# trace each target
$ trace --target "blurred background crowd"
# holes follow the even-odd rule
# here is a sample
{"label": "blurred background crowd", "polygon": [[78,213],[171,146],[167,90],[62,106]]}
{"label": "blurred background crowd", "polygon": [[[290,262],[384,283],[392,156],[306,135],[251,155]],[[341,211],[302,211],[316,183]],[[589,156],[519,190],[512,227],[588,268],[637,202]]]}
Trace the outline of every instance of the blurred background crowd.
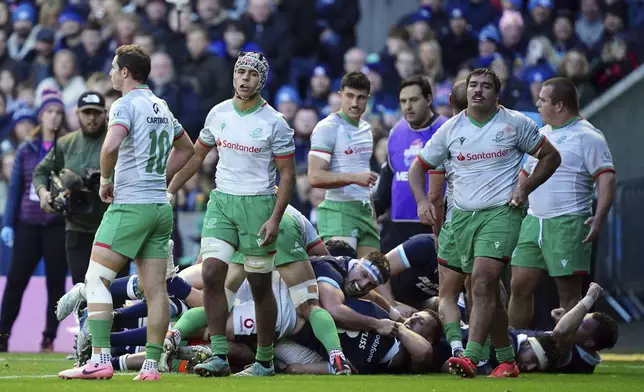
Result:
{"label": "blurred background crowd", "polygon": [[[476,67],[492,67],[504,83],[500,103],[509,108],[535,113],[535,99],[542,82],[556,75],[572,77],[578,87],[583,107],[637,67],[644,55],[644,24],[644,0],[419,0],[416,8],[386,28],[387,37],[380,51],[369,53],[357,46],[356,30],[364,7],[386,0],[122,0],[6,0],[0,3],[0,180],[0,213],[4,207],[8,182],[11,175],[15,149],[39,122],[37,115],[43,94],[54,89],[61,92],[66,113],[64,127],[68,132],[79,128],[75,108],[79,95],[90,89],[104,94],[108,108],[120,95],[111,89],[109,71],[115,47],[125,44],[140,44],[150,52],[153,64],[148,86],[167,103],[195,141],[209,109],[232,95],[231,71],[239,51],[260,50],[267,56],[272,67],[264,97],[284,115],[295,130],[297,147],[297,191],[292,203],[315,223],[316,210],[324,191],[310,188],[306,175],[309,137],[318,120],[339,108],[339,80],[345,72],[364,71],[373,83],[366,118],[373,125],[375,148],[372,167],[376,172],[387,157],[386,143],[389,130],[400,118],[397,94],[400,80],[418,73],[431,79],[435,111],[450,117],[448,98],[452,83]],[[216,155],[213,151],[199,172],[184,188],[178,199],[179,211],[203,211],[214,180]]]}

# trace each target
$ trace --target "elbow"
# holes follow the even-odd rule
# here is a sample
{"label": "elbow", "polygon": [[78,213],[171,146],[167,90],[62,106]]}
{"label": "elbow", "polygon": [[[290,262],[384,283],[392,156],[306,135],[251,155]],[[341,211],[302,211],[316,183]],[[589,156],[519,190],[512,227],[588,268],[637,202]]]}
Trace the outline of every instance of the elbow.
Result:
{"label": "elbow", "polygon": [[311,187],[316,188],[321,188],[323,184],[320,180],[319,176],[314,172],[309,172],[308,175],[308,179],[311,186]]}
{"label": "elbow", "polygon": [[555,171],[560,165],[562,160],[559,151],[555,150],[552,155],[552,165]]}

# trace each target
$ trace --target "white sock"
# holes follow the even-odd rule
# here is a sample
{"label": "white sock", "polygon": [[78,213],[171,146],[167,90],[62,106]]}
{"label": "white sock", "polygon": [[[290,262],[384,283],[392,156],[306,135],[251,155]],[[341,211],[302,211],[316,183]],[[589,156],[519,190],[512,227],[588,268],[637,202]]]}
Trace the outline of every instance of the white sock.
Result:
{"label": "white sock", "polygon": [[141,368],[141,371],[145,371],[158,370],[158,362],[155,360],[149,359],[145,359],[145,360]]}
{"label": "white sock", "polygon": [[452,349],[452,354],[455,355],[457,351],[464,351],[463,345],[461,341],[453,341],[449,343]]}
{"label": "white sock", "polygon": [[125,371],[125,370],[129,370],[127,367],[127,358],[128,358],[130,354],[126,354],[119,357],[119,362],[120,370]]}
{"label": "white sock", "polygon": [[101,352],[99,353],[93,352],[91,359],[92,362],[100,364],[104,364],[111,363],[111,349],[109,348],[101,348]]}

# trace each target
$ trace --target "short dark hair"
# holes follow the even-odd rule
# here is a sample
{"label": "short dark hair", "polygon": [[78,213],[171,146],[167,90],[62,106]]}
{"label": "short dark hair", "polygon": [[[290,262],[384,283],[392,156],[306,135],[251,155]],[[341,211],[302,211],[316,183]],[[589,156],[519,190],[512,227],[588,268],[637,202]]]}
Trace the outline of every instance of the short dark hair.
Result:
{"label": "short dark hair", "polygon": [[387,38],[397,38],[402,40],[406,42],[410,39],[409,33],[405,27],[398,25],[394,25],[390,27]]}
{"label": "short dark hair", "polygon": [[577,89],[572,79],[565,77],[556,77],[548,80],[543,83],[543,87],[550,86],[552,87],[550,98],[553,105],[559,102],[562,102],[565,108],[576,113],[579,112],[579,103]]}
{"label": "short dark hair", "polygon": [[470,72],[467,77],[466,80],[467,85],[469,86],[470,81],[473,76],[490,76],[493,80],[494,88],[496,93],[500,93],[501,87],[501,82],[499,78],[493,70],[489,68],[477,68]]}
{"label": "short dark hair", "polygon": [[467,84],[465,80],[462,79],[454,83],[452,87],[451,94],[452,100],[451,105],[452,103],[453,108],[460,112],[467,109],[468,104],[467,99]]}
{"label": "short dark hair", "polygon": [[345,241],[339,240],[330,239],[326,241],[325,245],[331,256],[338,257],[350,257],[356,260],[357,256],[357,252],[351,245]]}
{"label": "short dark hair", "polygon": [[151,61],[150,57],[140,45],[123,45],[116,49],[117,63],[119,69],[127,68],[132,77],[135,81],[143,83],[147,82],[151,69]]}
{"label": "short dark hair", "polygon": [[84,29],[84,30],[99,31],[99,33],[102,29],[102,27],[98,22],[94,21],[89,21],[85,24]]}
{"label": "short dark hair", "polygon": [[390,265],[388,259],[385,254],[379,251],[373,251],[362,258],[368,260],[378,268],[382,276],[383,281],[382,284],[387,283],[390,277]]}
{"label": "short dark hair", "polygon": [[421,89],[421,93],[424,98],[428,100],[433,96],[432,89],[430,84],[427,78],[421,75],[417,75],[406,78],[402,81],[399,87],[398,95],[406,87],[417,85]]}
{"label": "short dark hair", "polygon": [[598,351],[601,350],[614,347],[619,337],[619,333],[618,326],[615,320],[606,313],[598,312],[593,312],[592,317],[597,323],[597,325],[593,339],[595,343],[595,347]]}
{"label": "short dark hair", "polygon": [[364,73],[360,72],[351,72],[344,75],[341,81],[341,90],[344,90],[346,88],[350,88],[361,91],[365,91],[369,93],[371,89],[371,84],[369,79]]}
{"label": "short dark hair", "polygon": [[199,33],[203,35],[208,41],[209,39],[209,33],[207,29],[206,29],[202,26],[198,24],[193,24],[187,27],[186,36],[193,33]]}

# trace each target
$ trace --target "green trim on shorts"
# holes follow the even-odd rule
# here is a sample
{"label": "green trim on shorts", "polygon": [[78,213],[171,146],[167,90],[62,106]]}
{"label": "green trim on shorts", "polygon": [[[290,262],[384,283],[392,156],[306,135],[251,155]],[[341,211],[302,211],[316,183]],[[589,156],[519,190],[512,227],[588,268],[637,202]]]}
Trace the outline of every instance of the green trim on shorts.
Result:
{"label": "green trim on shorts", "polygon": [[370,202],[354,201],[340,201],[324,200],[318,207],[318,213],[317,226],[320,235],[325,242],[332,237],[352,237],[357,239],[357,246],[372,247],[380,250],[380,235],[373,214]]}
{"label": "green trim on shorts", "polygon": [[455,243],[453,230],[452,230],[450,221],[445,221],[440,231],[438,239],[438,253],[437,260],[440,266],[453,270],[460,273],[463,273],[460,258],[457,252]]}
{"label": "green trim on shorts", "polygon": [[542,219],[529,215],[524,220],[521,227],[518,243],[512,257],[512,266],[534,268],[545,270],[552,277],[561,277],[577,275],[586,275],[590,272],[592,247],[591,243],[582,244],[583,239],[589,234],[590,227],[584,223],[590,215],[574,215],[570,214],[548,219]]}
{"label": "green trim on shorts", "polygon": [[472,273],[474,259],[480,257],[491,258],[503,261],[509,261],[518,240],[519,232],[524,215],[524,208],[512,208],[508,204],[477,211],[467,211],[454,208],[451,223],[457,250],[463,271],[468,274]]}
{"label": "green trim on shorts", "polygon": [[111,204],[105,213],[95,236],[94,246],[104,247],[131,259],[168,259],[168,244],[173,228],[174,219],[172,206],[168,203],[160,203],[158,204]]}
{"label": "green trim on shorts", "polygon": [[240,196],[227,194],[213,189],[210,195],[204,220],[201,236],[202,238],[215,238],[227,242],[237,250],[248,256],[266,257],[275,253],[275,242],[264,246],[259,245],[264,238],[257,235],[263,225],[272,215],[277,195]]}

